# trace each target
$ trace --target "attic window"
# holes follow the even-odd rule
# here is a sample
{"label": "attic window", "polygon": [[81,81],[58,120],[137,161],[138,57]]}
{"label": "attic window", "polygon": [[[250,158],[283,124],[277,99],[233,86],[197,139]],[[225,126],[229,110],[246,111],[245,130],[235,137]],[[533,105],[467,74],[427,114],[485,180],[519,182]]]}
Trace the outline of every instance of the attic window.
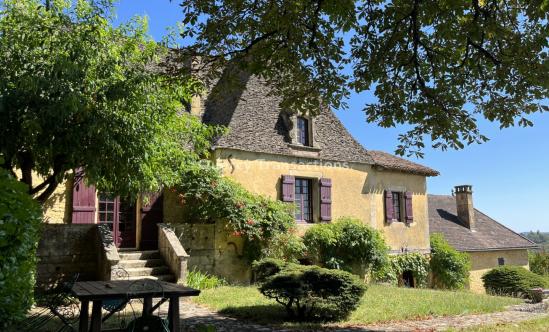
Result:
{"label": "attic window", "polygon": [[299,116],[298,118],[297,116],[297,140],[299,144],[306,146],[311,146],[310,141],[311,143],[310,134],[310,124],[308,119],[304,117]]}

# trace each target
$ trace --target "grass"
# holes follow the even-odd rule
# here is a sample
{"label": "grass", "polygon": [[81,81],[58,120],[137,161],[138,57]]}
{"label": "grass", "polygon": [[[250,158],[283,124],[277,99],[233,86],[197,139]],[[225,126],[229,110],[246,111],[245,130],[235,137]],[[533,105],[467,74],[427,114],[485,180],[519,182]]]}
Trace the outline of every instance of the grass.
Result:
{"label": "grass", "polygon": [[532,332],[544,332],[549,331],[549,316],[543,318],[531,320],[524,321],[517,323],[511,323],[492,325],[487,325],[470,328],[466,329],[458,330],[449,330],[449,331],[472,332],[521,332],[525,331]]}
{"label": "grass", "polygon": [[[502,311],[507,306],[523,302],[518,299],[475,294],[463,291],[457,292],[422,289],[410,289],[376,285],[372,285],[368,290],[362,300],[358,309],[346,320],[341,324],[358,325],[394,321],[416,319],[423,319],[435,316],[444,316]],[[224,314],[238,318],[251,320],[262,324],[285,325],[294,325],[287,321],[285,312],[282,306],[262,296],[254,286],[224,286],[217,288],[203,291],[200,296],[192,299],[196,302],[207,306]]]}
{"label": "grass", "polygon": [[219,287],[226,284],[225,280],[216,276],[212,275],[208,273],[204,273],[196,269],[192,269],[194,270],[188,272],[186,279],[186,285],[189,287],[201,290]]}

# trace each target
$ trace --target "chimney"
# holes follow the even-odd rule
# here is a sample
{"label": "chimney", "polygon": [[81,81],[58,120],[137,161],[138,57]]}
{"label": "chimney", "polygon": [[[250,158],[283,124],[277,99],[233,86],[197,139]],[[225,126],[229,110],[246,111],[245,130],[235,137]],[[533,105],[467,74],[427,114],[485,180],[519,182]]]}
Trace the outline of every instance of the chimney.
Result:
{"label": "chimney", "polygon": [[455,186],[455,191],[457,210],[458,217],[465,226],[471,230],[475,230],[475,219],[473,203],[472,190],[472,185],[461,185],[459,186]]}

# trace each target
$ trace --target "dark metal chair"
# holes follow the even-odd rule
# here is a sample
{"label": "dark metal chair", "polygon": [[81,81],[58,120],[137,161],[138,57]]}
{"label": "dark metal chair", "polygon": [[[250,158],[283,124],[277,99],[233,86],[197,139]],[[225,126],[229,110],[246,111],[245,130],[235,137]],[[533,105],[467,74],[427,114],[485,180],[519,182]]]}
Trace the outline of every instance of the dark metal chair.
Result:
{"label": "dark metal chair", "polygon": [[57,278],[55,282],[50,285],[45,291],[37,295],[37,302],[43,309],[37,310],[25,320],[20,329],[24,331],[38,331],[56,318],[60,319],[62,326],[56,331],[75,331],[73,324],[77,323],[79,317],[80,311],[79,301],[72,297],[70,292],[79,275],[78,273],[67,279],[63,276]]}
{"label": "dark metal chair", "polygon": [[[152,303],[152,298],[146,298],[141,301],[143,306],[142,311],[142,316],[138,318],[133,307],[130,303],[133,312],[134,320],[128,324],[126,331],[130,332],[151,331],[162,331],[169,332],[169,324],[167,319],[153,314],[161,305],[167,301],[167,297],[161,296],[161,300],[153,306]],[[164,291],[162,286],[158,281],[151,279],[139,279],[129,285],[128,292],[128,298],[133,298],[133,294],[142,291],[151,291],[157,293],[163,294]]]}
{"label": "dark metal chair", "polygon": [[[123,329],[127,326],[126,321],[121,313],[125,308],[127,306],[128,300],[115,299],[113,300],[105,300],[102,304],[102,308],[108,313],[102,319],[103,323],[113,315],[118,313],[119,315],[120,328]],[[113,277],[117,280],[129,280],[129,273],[122,267],[117,266],[112,269],[111,274],[111,278]]]}

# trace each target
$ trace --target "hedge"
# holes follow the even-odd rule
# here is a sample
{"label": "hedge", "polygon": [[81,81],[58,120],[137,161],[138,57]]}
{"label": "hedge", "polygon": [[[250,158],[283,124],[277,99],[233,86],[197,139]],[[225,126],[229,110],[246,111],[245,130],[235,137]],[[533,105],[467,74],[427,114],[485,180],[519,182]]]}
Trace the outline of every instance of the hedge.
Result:
{"label": "hedge", "polygon": [[522,267],[508,266],[501,266],[486,273],[482,278],[486,290],[489,294],[498,295],[504,295],[527,298],[531,298],[531,289],[536,288],[543,288],[548,286],[545,278],[534,273]]}
{"label": "hedge", "polygon": [[35,282],[35,273],[36,261],[35,254],[39,238],[42,215],[40,206],[27,194],[28,188],[10,175],[4,170],[0,168],[0,330],[22,318],[33,303],[33,290]]}

